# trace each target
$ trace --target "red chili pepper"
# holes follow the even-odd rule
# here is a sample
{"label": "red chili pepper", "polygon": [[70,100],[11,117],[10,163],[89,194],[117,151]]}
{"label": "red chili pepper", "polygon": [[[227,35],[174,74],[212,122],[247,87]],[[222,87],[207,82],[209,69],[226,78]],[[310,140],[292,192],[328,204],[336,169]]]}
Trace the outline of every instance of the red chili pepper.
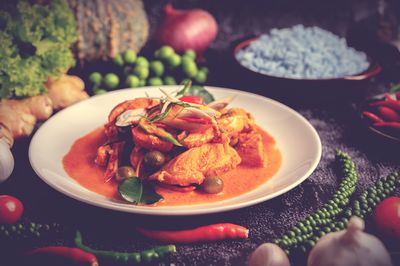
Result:
{"label": "red chili pepper", "polygon": [[383,119],[382,119],[376,115],[370,112],[365,111],[361,113],[363,114],[362,115],[370,119],[374,122],[376,123],[380,122],[384,122]]}
{"label": "red chili pepper", "polygon": [[205,103],[204,99],[200,96],[186,95],[187,96],[183,96],[179,98],[179,100],[190,103],[199,104],[204,105]]}
{"label": "red chili pepper", "polygon": [[381,106],[388,107],[394,110],[399,111],[400,111],[400,100],[396,100],[390,99],[392,100],[388,100],[373,102],[369,104],[370,106],[375,107]]}
{"label": "red chili pepper", "polygon": [[396,129],[400,129],[400,122],[396,122],[392,121],[393,122],[388,122],[382,121],[384,122],[377,122],[373,124],[373,126],[378,127],[390,127]]}
{"label": "red chili pepper", "polygon": [[386,120],[391,121],[400,121],[400,115],[394,110],[388,107],[383,106],[379,106],[378,109],[380,116]]}
{"label": "red chili pepper", "polygon": [[28,252],[27,255],[53,255],[68,259],[76,263],[84,263],[88,264],[92,266],[97,266],[99,265],[96,257],[92,254],[82,250],[78,248],[73,248],[61,246],[48,246],[46,247],[36,248]]}
{"label": "red chili pepper", "polygon": [[154,230],[147,229],[141,228],[137,228],[137,232],[138,231],[145,236],[162,242],[173,243],[189,243],[211,241],[226,239],[247,238],[249,231],[247,228],[237,225],[229,223],[222,223],[220,224],[215,224],[209,225],[187,230],[170,231]]}

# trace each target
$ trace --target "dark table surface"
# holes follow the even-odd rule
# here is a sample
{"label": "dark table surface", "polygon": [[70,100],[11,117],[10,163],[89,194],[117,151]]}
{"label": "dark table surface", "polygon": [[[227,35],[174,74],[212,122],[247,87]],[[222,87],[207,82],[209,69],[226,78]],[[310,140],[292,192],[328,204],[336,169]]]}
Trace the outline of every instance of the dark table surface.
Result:
{"label": "dark table surface", "polygon": [[[269,97],[277,98],[292,107],[300,113],[315,127],[322,141],[322,158],[317,168],[311,176],[299,186],[285,194],[263,203],[250,207],[226,213],[189,217],[154,217],[120,213],[91,206],[69,198],[50,188],[32,170],[28,158],[28,148],[30,139],[18,140],[12,149],[16,163],[14,171],[9,180],[0,185],[0,194],[8,194],[15,195],[23,201],[25,206],[25,219],[46,223],[58,222],[62,226],[60,232],[34,239],[9,243],[0,240],[1,265],[12,265],[16,254],[20,251],[32,246],[55,245],[73,245],[73,236],[76,229],[81,230],[87,244],[97,248],[125,251],[131,251],[147,249],[157,244],[136,234],[134,230],[135,226],[142,225],[179,229],[220,222],[228,222],[242,225],[250,228],[250,237],[245,240],[233,240],[199,244],[177,245],[177,252],[160,260],[159,265],[244,265],[250,253],[260,244],[280,236],[291,226],[319,208],[331,197],[337,187],[341,177],[334,165],[335,149],[341,149],[347,152],[353,157],[359,172],[358,193],[370,185],[379,178],[399,169],[398,144],[388,143],[370,134],[359,120],[359,114],[355,112],[352,104],[355,100],[346,101],[340,100],[327,102],[317,97],[308,96],[306,101],[291,99],[290,94],[276,95],[269,94],[269,89],[277,84],[257,82],[240,74],[231,64],[231,45],[234,40],[248,35],[267,31],[273,24],[274,13],[268,18],[257,17],[246,22],[245,17],[250,15],[244,9],[243,13],[238,11],[238,6],[222,11],[211,1],[204,1],[203,5],[214,13],[220,25],[220,35],[208,54],[211,79],[207,84],[250,91]],[[390,69],[385,69],[385,73],[380,78],[361,85],[368,96],[382,91],[390,79]],[[338,29],[343,33],[347,33],[349,27],[332,23],[334,18],[309,15],[313,19],[306,19],[308,24],[328,25],[331,30]],[[153,30],[159,18],[158,13],[162,5],[150,0],[147,9]],[[303,15],[295,12],[294,16],[277,21],[278,26],[288,26],[300,22]],[[388,239],[380,236],[390,251],[400,251],[399,246]],[[368,232],[376,233],[370,217],[366,219]],[[305,257],[294,260],[293,265],[303,265]],[[232,17],[240,14],[243,23],[238,24]],[[340,5],[336,13],[346,17],[347,13],[340,13]],[[400,258],[393,256],[394,261],[400,265]],[[100,265],[112,265],[112,262],[104,262]],[[195,6],[194,1],[189,1],[189,5]],[[395,194],[400,195],[398,189]],[[299,86],[298,90],[305,89]]]}

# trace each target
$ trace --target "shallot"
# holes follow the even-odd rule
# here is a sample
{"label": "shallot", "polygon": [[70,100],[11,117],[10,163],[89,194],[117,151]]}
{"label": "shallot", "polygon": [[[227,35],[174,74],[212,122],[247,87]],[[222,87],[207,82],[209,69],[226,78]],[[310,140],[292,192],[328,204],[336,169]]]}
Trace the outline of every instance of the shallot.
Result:
{"label": "shallot", "polygon": [[10,147],[7,143],[5,139],[1,138],[0,139],[0,183],[6,180],[11,174],[13,170],[14,166],[14,159],[10,149]]}
{"label": "shallot", "polygon": [[156,37],[161,44],[170,45],[178,52],[183,52],[188,49],[191,49],[195,51],[197,55],[201,57],[203,53],[215,38],[217,34],[218,28],[216,21],[210,13],[202,9],[182,10],[174,9],[171,4],[167,4],[164,8],[165,15],[163,20],[156,33]]}

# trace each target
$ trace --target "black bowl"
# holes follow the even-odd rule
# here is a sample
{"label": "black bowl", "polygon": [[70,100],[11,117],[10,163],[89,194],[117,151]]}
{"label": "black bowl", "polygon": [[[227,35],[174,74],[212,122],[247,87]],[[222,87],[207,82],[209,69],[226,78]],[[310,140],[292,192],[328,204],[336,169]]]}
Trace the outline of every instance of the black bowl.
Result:
{"label": "black bowl", "polygon": [[237,60],[236,56],[239,51],[245,48],[253,42],[259,37],[251,37],[234,42],[233,47],[233,56],[235,64],[235,76],[243,80],[248,84],[250,83],[259,88],[255,92],[282,100],[304,101],[309,102],[325,100],[329,101],[336,100],[349,100],[360,99],[364,96],[364,92],[368,81],[379,74],[382,69],[380,65],[369,58],[370,67],[365,71],[356,75],[333,78],[310,79],[304,78],[288,78],[268,75],[254,71],[244,66]]}

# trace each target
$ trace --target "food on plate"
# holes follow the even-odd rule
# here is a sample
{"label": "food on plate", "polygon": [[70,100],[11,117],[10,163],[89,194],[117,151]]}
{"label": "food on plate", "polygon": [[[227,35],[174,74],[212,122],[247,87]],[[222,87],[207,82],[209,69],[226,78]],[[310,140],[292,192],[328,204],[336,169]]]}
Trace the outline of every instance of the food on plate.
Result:
{"label": "food on plate", "polygon": [[338,190],[331,199],[321,208],[315,213],[293,226],[281,237],[274,240],[273,242],[278,245],[289,254],[296,251],[306,252],[312,248],[321,237],[330,232],[336,232],[345,228],[348,223],[351,216],[355,216],[363,218],[372,212],[372,209],[383,199],[389,196],[398,187],[400,187],[400,172],[394,172],[385,177],[381,178],[372,186],[365,190],[356,198],[350,203],[350,196],[354,193],[357,180],[357,171],[354,163],[349,155],[343,151],[337,150],[336,157],[342,169],[344,177],[341,182]]}
{"label": "food on plate", "polygon": [[365,54],[347,46],[346,40],[337,36],[330,32],[317,27],[305,27],[301,24],[290,28],[273,29],[267,34],[262,35],[236,54],[236,59],[245,67],[256,72],[277,77],[293,78],[314,79],[334,78],[358,74],[368,69],[369,63]]}
{"label": "food on plate", "polygon": [[160,88],[163,97],[140,97],[117,104],[108,115],[108,122],[102,127],[77,140],[63,159],[64,168],[69,175],[88,189],[112,198],[123,199],[134,204],[151,204],[155,206],[193,204],[223,200],[248,192],[263,184],[276,173],[281,163],[281,156],[273,138],[258,126],[253,116],[241,107],[227,107],[234,97],[228,97],[210,102],[214,97],[202,87],[192,86],[188,82],[182,89],[168,93]]}
{"label": "food on plate", "polygon": [[248,266],[290,266],[290,263],[288,258],[285,252],[278,246],[272,243],[265,243],[256,248],[249,257]]}
{"label": "food on plate", "polygon": [[[217,36],[218,26],[214,17],[208,12],[202,9],[182,10],[178,10],[173,8],[172,4],[167,4],[164,8],[165,15],[156,32],[156,37],[159,42],[164,45],[169,45],[179,52],[184,52],[185,50],[192,49],[195,53],[201,57],[205,51],[215,38]],[[190,54],[186,53],[186,55],[193,55],[193,53]]]}
{"label": "food on plate", "polygon": [[86,252],[90,253],[99,258],[105,258],[114,261],[119,262],[123,262],[128,263],[126,262],[141,263],[141,262],[148,263],[153,262],[167,254],[176,252],[176,246],[172,245],[158,246],[144,251],[138,252],[119,252],[113,251],[97,250],[92,248],[88,246],[83,243],[82,234],[77,230],[74,241],[76,246],[80,249]]}
{"label": "food on plate", "polygon": [[13,224],[17,222],[21,217],[24,211],[24,207],[21,201],[18,199],[12,196],[6,195],[0,195],[0,224]]}
{"label": "food on plate", "polygon": [[400,197],[394,197],[394,196],[386,199],[379,203],[376,207],[373,214],[375,223],[378,229],[383,233],[388,236],[394,237],[395,238],[400,239]]}
{"label": "food on plate", "polygon": [[374,266],[378,265],[383,266],[391,266],[393,265],[389,254],[382,242],[374,236],[363,232],[364,228],[364,221],[358,217],[351,217],[346,229],[338,232],[329,233],[321,238],[310,252],[307,264],[309,266],[334,266],[338,265],[343,266],[351,266],[355,265],[366,266]]}
{"label": "food on plate", "polygon": [[198,227],[193,229],[183,230],[170,231],[164,230],[156,230],[141,228],[137,228],[138,232],[147,237],[161,242],[168,243],[193,243],[219,240],[230,239],[247,238],[249,233],[248,229],[242,226],[234,224],[228,223],[221,223],[219,224],[214,224]]}

